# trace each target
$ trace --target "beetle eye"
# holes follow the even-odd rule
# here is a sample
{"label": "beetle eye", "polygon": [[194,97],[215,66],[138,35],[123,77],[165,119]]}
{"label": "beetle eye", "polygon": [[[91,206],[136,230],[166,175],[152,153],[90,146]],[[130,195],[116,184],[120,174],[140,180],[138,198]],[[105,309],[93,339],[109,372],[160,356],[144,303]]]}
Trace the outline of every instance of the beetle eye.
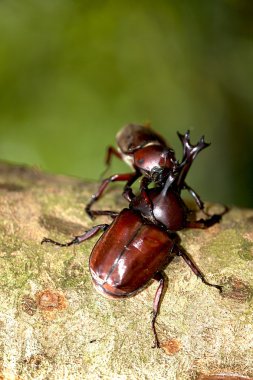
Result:
{"label": "beetle eye", "polygon": [[142,158],[138,160],[138,164],[143,164],[144,163],[144,159]]}

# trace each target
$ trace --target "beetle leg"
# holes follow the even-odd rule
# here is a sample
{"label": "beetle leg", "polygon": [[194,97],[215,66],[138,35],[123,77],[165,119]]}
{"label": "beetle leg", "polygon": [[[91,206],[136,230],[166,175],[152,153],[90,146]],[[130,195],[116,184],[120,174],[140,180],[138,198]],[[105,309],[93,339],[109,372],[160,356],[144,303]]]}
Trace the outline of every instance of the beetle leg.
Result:
{"label": "beetle leg", "polygon": [[150,177],[144,176],[141,181],[140,186],[140,191],[142,191],[147,190],[147,189],[149,185],[152,181],[152,179]]}
{"label": "beetle leg", "polygon": [[130,208],[132,209],[139,210],[143,216],[144,216],[155,225],[159,225],[159,223],[156,219],[153,213],[153,203],[151,199],[147,190],[148,190],[148,184],[151,182],[149,178],[145,177],[143,177],[141,181],[140,188],[140,193],[136,196],[134,197],[130,203]]}
{"label": "beetle leg", "polygon": [[127,181],[127,186],[130,182],[131,185],[137,178],[135,173],[127,173],[125,174],[116,174],[110,177],[103,180],[99,187],[98,191],[94,194],[92,195],[91,199],[87,205],[86,204],[85,210],[90,217],[93,218],[93,214],[91,208],[92,205],[100,198],[107,187],[111,182],[122,181]]}
{"label": "beetle leg", "polygon": [[159,281],[159,285],[157,289],[153,303],[153,313],[152,324],[152,328],[154,335],[155,339],[154,343],[153,348],[159,348],[160,346],[159,340],[158,339],[157,332],[155,326],[156,319],[159,312],[160,307],[162,299],[163,293],[165,287],[166,281],[166,277],[164,273],[162,272],[158,272],[154,277],[155,280]]}
{"label": "beetle leg", "polygon": [[223,216],[219,214],[215,214],[213,215],[207,219],[202,219],[194,221],[187,221],[186,224],[186,228],[196,228],[205,229],[210,227],[217,223],[219,223],[222,217]]}
{"label": "beetle leg", "polygon": [[200,278],[203,283],[209,286],[217,288],[221,293],[222,291],[222,286],[215,284],[209,283],[201,272],[197,266],[193,261],[186,253],[181,250],[176,246],[174,246],[174,253],[175,251],[177,255],[182,257],[186,263],[191,269],[195,274],[196,276]]}
{"label": "beetle leg", "polygon": [[108,210],[92,210],[92,215],[93,217],[98,216],[109,216],[113,219],[119,215],[119,212]]}
{"label": "beetle leg", "polygon": [[53,240],[49,238],[45,238],[45,237],[42,239],[41,244],[48,243],[49,243],[62,247],[67,247],[75,244],[79,244],[87,240],[92,237],[101,230],[105,231],[109,226],[108,224],[102,224],[100,225],[94,226],[94,227],[87,231],[83,234],[79,236],[77,236],[72,240],[69,242],[65,243],[61,243]]}
{"label": "beetle leg", "polygon": [[151,181],[151,179],[147,177],[143,177],[141,181],[140,188],[141,193],[140,193],[142,201],[144,201],[144,207],[145,205],[144,211],[143,209],[145,215],[148,215],[150,220],[155,224],[157,223],[153,213],[153,205],[152,201],[149,196],[147,190],[149,185]]}
{"label": "beetle leg", "polygon": [[113,155],[122,160],[122,156],[118,150],[111,146],[110,145],[107,149],[105,160],[105,162],[106,166],[110,166],[111,162],[111,158]]}
{"label": "beetle leg", "polygon": [[[190,194],[191,194],[195,201],[195,202],[199,208],[206,216],[210,217],[211,220],[208,222],[206,222],[206,227],[195,227],[197,228],[204,228],[209,227],[214,224],[220,221],[219,216],[221,217],[222,216],[229,210],[227,206],[224,206],[224,212],[223,210],[220,214],[216,214],[212,216],[206,211],[204,209],[205,205],[203,201],[202,201],[200,197],[190,186],[185,183],[184,184],[183,189],[184,189],[188,190]],[[203,222],[203,220],[200,221]],[[210,223],[210,225],[207,224]],[[193,228],[195,228],[194,227],[190,227]]]}
{"label": "beetle leg", "polygon": [[182,188],[188,191],[192,196],[194,199],[194,200],[198,207],[205,215],[210,216],[204,209],[204,203],[201,199],[199,195],[188,185],[185,182]]}
{"label": "beetle leg", "polygon": [[100,177],[101,178],[103,177],[109,168],[111,164],[111,159],[113,155],[120,159],[121,160],[123,159],[120,153],[114,147],[110,146],[107,149],[105,159],[105,163],[106,167],[105,169],[102,173]]}
{"label": "beetle leg", "polygon": [[133,192],[131,187],[132,185],[141,175],[140,171],[136,168],[133,169],[135,169],[135,173],[134,174],[127,182],[125,186],[122,194],[125,199],[129,202],[131,202],[131,201],[135,196]]}

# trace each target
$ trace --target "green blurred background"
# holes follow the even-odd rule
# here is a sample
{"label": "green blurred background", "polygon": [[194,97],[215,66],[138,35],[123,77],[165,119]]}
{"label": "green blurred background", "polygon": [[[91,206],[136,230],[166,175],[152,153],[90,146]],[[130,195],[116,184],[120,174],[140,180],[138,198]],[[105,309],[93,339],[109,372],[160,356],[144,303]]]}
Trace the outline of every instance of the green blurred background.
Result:
{"label": "green blurred background", "polygon": [[[253,206],[253,108],[253,0],[173,1],[163,0],[149,1],[21,0],[0,0],[0,159],[34,165],[51,172],[69,174],[88,179],[97,179],[104,168],[105,147],[115,143],[115,133],[124,125],[130,122],[151,122],[153,127],[165,137],[176,150],[179,160],[182,154],[176,131],[184,132],[190,128],[193,143],[203,134],[212,145],[197,158],[187,181],[205,199],[243,206]],[[129,170],[115,159],[111,172]]]}

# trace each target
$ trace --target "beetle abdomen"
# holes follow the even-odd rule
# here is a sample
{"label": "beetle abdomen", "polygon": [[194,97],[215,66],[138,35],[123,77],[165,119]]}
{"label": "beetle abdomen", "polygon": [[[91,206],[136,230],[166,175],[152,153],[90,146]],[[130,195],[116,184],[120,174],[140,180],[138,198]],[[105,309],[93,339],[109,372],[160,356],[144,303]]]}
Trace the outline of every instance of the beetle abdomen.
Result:
{"label": "beetle abdomen", "polygon": [[173,246],[173,243],[168,234],[154,225],[148,224],[144,224],[141,215],[125,208],[119,215],[108,230],[104,233],[95,246],[90,257],[90,270],[95,285],[97,289],[109,296],[116,297],[125,297],[130,295],[142,288],[167,262],[168,258]]}
{"label": "beetle abdomen", "polygon": [[130,153],[139,148],[141,148],[150,144],[158,144],[166,147],[167,145],[164,139],[155,132],[150,128],[146,126],[142,125],[132,124],[128,124],[121,129],[117,134],[116,138],[119,148],[122,153]]}

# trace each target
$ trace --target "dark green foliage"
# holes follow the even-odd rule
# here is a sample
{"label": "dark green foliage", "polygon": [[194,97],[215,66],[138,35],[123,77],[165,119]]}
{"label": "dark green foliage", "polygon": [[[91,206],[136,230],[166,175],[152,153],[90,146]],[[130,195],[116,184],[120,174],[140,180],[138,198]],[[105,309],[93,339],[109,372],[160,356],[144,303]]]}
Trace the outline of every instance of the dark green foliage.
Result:
{"label": "dark green foliage", "polygon": [[244,0],[199,1],[131,1],[23,0],[2,0],[0,4],[0,158],[39,165],[48,170],[97,179],[102,171],[105,146],[114,142],[115,133],[125,123],[151,121],[155,129],[159,131],[178,149],[177,154],[180,158],[180,146],[176,136],[176,130],[192,129],[192,137],[197,139],[204,133],[212,145],[198,163],[193,175],[196,179],[188,181],[196,185],[204,199],[252,206],[253,122],[252,102],[253,98],[253,64],[252,25],[253,7],[252,2]]}

